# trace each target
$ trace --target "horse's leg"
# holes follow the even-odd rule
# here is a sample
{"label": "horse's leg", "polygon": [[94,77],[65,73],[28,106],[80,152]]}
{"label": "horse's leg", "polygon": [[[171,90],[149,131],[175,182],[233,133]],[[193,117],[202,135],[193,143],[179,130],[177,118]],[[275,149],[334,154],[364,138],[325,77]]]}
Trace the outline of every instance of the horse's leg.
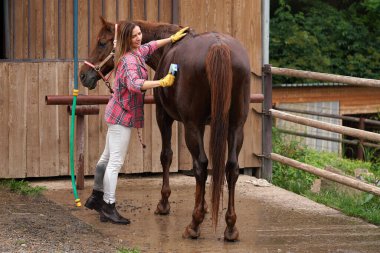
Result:
{"label": "horse's leg", "polygon": [[162,148],[160,156],[160,159],[163,170],[163,182],[161,192],[161,199],[157,205],[155,213],[156,214],[164,215],[169,214],[170,210],[170,206],[169,199],[171,192],[169,181],[169,169],[172,162],[172,158],[173,154],[171,146],[172,126],[174,120],[168,115],[160,105],[156,105],[156,115],[157,121],[161,135],[162,141]]}
{"label": "horse's leg", "polygon": [[235,195],[235,188],[239,173],[238,156],[240,152],[242,146],[243,140],[243,126],[231,126],[230,124],[228,139],[228,157],[226,165],[226,178],[228,186],[228,208],[225,217],[226,222],[227,226],[224,233],[224,239],[228,241],[233,241],[238,240],[239,233],[235,225],[237,217],[235,211],[235,203],[234,199]]}
{"label": "horse's leg", "polygon": [[191,124],[185,124],[185,138],[187,146],[192,156],[193,160],[193,169],[196,181],[195,203],[192,217],[192,221],[186,228],[183,234],[183,238],[192,238],[194,239],[200,237],[200,225],[203,221],[205,216],[206,211],[205,198],[205,186],[207,178],[207,172],[208,160],[205,153],[203,143],[204,125],[198,126]]}

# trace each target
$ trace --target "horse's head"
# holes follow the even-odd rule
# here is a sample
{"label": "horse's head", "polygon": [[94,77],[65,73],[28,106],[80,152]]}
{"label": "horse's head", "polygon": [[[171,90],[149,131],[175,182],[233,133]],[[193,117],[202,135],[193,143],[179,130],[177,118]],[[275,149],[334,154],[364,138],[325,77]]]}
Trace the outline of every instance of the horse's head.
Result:
{"label": "horse's head", "polygon": [[98,34],[96,43],[95,47],[90,54],[89,59],[80,69],[80,80],[84,86],[90,89],[94,89],[96,86],[99,79],[105,76],[114,68],[114,64],[113,57],[109,57],[113,51],[113,43],[115,31],[115,24],[108,22],[102,17],[100,17],[103,25]]}

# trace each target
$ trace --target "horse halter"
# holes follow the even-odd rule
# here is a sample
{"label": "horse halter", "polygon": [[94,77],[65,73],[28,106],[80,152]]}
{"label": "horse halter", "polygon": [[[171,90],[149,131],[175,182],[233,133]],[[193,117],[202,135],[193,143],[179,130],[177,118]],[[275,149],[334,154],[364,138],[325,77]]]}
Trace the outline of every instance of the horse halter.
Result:
{"label": "horse halter", "polygon": [[84,63],[94,69],[102,79],[109,90],[111,94],[114,93],[112,88],[111,87],[109,80],[114,69],[109,73],[107,77],[105,77],[101,71],[101,69],[111,58],[115,58],[114,57],[116,49],[117,39],[117,30],[118,24],[115,24],[115,33],[113,43],[113,48],[108,56],[101,62],[97,65],[95,65],[87,61],[84,61]]}

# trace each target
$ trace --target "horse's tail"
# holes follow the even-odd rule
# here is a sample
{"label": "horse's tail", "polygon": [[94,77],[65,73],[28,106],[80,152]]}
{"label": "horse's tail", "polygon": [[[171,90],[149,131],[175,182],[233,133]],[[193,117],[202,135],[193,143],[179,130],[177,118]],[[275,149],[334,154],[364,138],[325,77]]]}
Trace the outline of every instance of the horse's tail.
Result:
{"label": "horse's tail", "polygon": [[212,221],[215,230],[218,222],[218,217],[220,198],[223,191],[227,142],[229,115],[229,110],[231,101],[232,79],[231,54],[230,48],[223,43],[213,44],[209,50],[206,60],[206,70],[208,79],[210,84],[211,94],[211,130],[209,151],[212,168],[212,173],[211,186],[212,190],[211,194],[212,212]]}

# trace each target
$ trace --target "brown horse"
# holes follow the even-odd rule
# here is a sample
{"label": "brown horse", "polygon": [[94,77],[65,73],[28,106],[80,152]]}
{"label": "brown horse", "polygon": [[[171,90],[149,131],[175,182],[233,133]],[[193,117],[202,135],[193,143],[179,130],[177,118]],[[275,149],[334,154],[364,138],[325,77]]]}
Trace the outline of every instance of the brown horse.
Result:
{"label": "brown horse", "polygon": [[[157,122],[162,136],[162,148],[160,157],[163,170],[163,182],[160,199],[155,214],[168,214],[170,210],[169,197],[171,193],[169,182],[169,168],[171,164],[173,154],[171,146],[172,125],[174,120],[182,122],[185,129],[185,138],[187,146],[192,156],[194,173],[196,180],[195,204],[191,222],[186,228],[183,234],[184,238],[198,238],[200,234],[200,225],[203,221],[207,209],[205,199],[205,185],[207,177],[208,158],[205,153],[203,139],[206,124],[210,124],[210,148],[209,152],[212,170],[211,189],[212,220],[215,230],[218,220],[219,204],[223,189],[225,177],[228,185],[228,207],[225,217],[227,226],[224,233],[225,240],[233,241],[238,239],[238,231],[235,225],[237,217],[235,211],[235,187],[239,174],[238,156],[243,144],[243,127],[247,118],[250,99],[250,65],[247,53],[241,44],[235,39],[227,35],[215,32],[199,34],[190,29],[187,35],[182,40],[159,49],[151,56],[147,63],[150,67],[156,71],[154,79],[160,79],[166,75],[171,63],[178,64],[179,68],[174,85],[168,88],[154,88]],[[112,42],[114,38],[115,25],[102,19],[103,25],[99,33],[96,46],[88,60],[94,64],[104,61],[113,48]],[[178,31],[181,27],[177,25],[139,21],[133,22],[141,28],[143,36],[143,43],[168,37]],[[91,89],[95,88],[101,75],[86,65],[82,65],[80,72],[80,78],[83,85]],[[114,65],[113,60],[106,60],[99,71],[104,75],[113,69]]]}

